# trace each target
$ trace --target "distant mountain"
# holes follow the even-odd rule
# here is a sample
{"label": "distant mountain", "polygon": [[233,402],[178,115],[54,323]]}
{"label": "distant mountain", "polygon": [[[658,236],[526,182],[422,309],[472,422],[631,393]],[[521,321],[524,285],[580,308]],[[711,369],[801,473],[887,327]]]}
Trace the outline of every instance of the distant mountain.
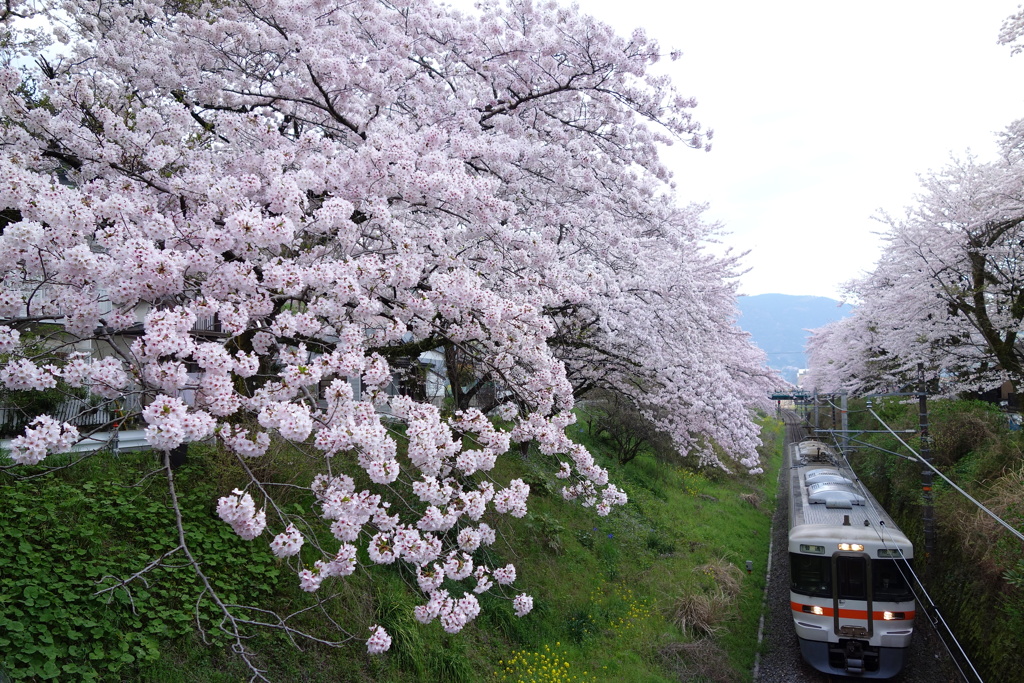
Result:
{"label": "distant mountain", "polygon": [[738,324],[742,329],[750,333],[755,343],[768,354],[768,366],[778,371],[786,379],[795,384],[798,370],[806,367],[807,363],[804,347],[809,336],[808,330],[818,328],[848,315],[854,307],[826,297],[774,294],[764,294],[752,296],[741,296],[737,301],[741,313]]}

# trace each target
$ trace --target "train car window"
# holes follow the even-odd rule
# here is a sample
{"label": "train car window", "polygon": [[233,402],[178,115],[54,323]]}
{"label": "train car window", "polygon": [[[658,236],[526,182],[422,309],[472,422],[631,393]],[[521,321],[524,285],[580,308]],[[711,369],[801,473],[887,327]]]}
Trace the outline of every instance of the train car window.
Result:
{"label": "train car window", "polygon": [[805,555],[790,553],[791,575],[791,588],[793,592],[812,596],[831,597],[832,593],[831,582],[831,563],[828,557]]}
{"label": "train car window", "polygon": [[905,602],[913,599],[913,594],[908,584],[911,574],[907,560],[892,560],[882,559],[873,561],[872,570],[872,578],[874,586],[874,599],[884,601]]}
{"label": "train car window", "polygon": [[867,561],[865,557],[841,556],[837,557],[838,593],[839,599],[850,599],[865,600],[867,596]]}

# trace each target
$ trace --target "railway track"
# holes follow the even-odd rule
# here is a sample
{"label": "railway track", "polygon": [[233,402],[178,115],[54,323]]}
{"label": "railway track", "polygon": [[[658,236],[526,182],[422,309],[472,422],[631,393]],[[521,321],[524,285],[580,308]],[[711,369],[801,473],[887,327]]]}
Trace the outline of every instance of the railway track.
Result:
{"label": "railway track", "polygon": [[[766,610],[762,654],[755,677],[755,683],[849,683],[857,678],[831,675],[817,671],[803,661],[792,623],[789,599],[788,514],[785,503],[786,495],[785,478],[780,478],[778,505],[773,518],[771,570],[767,590]],[[889,680],[895,683],[964,683],[962,678],[937,637],[932,626],[922,609],[916,623],[916,629],[904,670]],[[786,447],[807,438],[807,430],[798,415],[791,411],[784,411]]]}

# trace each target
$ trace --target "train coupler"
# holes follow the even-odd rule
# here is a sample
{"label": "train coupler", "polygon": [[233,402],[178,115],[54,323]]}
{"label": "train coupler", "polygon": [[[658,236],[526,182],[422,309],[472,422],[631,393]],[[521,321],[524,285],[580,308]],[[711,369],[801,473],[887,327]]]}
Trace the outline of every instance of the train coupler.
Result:
{"label": "train coupler", "polygon": [[835,669],[842,670],[849,675],[854,676],[877,671],[879,667],[879,655],[876,648],[866,645],[861,641],[853,639],[843,639],[829,647],[829,665]]}

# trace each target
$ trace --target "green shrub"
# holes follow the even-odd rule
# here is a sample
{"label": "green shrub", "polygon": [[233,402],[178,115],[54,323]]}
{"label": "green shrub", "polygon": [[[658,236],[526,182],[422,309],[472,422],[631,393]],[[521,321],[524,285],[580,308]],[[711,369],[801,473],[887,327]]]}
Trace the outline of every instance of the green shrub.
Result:
{"label": "green shrub", "polygon": [[[161,642],[193,632],[197,606],[200,621],[215,641],[224,642],[216,626],[221,616],[209,598],[199,599],[203,589],[181,552],[168,556],[150,571],[131,581],[124,581],[177,546],[177,534],[162,480],[155,476],[137,488],[121,463],[111,462],[107,480],[72,483],[53,476],[16,481],[0,472],[1,547],[17,550],[0,554],[0,667],[11,679],[67,680],[123,680],[128,666],[157,659]],[[265,546],[240,546],[234,533],[212,514],[213,490],[198,483],[184,490],[183,509],[193,551],[227,602],[242,604],[268,597],[276,591],[280,570]],[[148,460],[149,456],[138,455],[129,457]]]}

